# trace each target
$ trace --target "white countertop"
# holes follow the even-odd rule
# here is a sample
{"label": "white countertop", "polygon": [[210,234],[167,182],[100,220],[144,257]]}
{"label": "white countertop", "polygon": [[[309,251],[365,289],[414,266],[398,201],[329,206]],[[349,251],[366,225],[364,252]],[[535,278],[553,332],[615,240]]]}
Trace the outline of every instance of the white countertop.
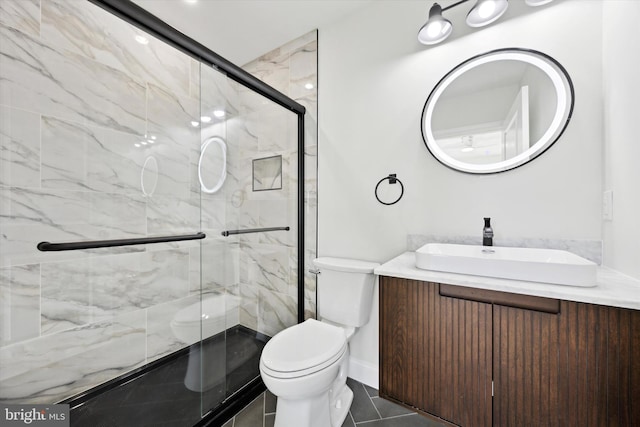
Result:
{"label": "white countertop", "polygon": [[375,274],[394,277],[492,290],[552,298],[571,301],[588,303],[640,310],[640,281],[605,267],[598,267],[597,274],[597,286],[586,288],[486,277],[422,270],[415,267],[415,252],[406,252],[374,269]]}

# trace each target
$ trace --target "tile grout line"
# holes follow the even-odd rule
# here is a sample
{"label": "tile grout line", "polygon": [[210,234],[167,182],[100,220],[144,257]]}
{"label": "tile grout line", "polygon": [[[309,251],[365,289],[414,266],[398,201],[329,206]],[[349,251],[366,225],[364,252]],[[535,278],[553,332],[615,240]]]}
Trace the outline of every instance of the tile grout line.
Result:
{"label": "tile grout line", "polygon": [[379,419],[383,419],[378,409],[374,403],[371,396],[370,396],[368,392],[364,386],[364,384],[361,384],[361,386],[366,395],[370,401],[371,404],[374,408],[379,417]]}
{"label": "tile grout line", "polygon": [[407,414],[403,414],[389,417],[381,419],[382,420],[372,420],[364,421],[357,423],[354,424],[358,426],[376,422],[383,420],[395,419],[417,415],[420,415],[417,413],[411,413]]}

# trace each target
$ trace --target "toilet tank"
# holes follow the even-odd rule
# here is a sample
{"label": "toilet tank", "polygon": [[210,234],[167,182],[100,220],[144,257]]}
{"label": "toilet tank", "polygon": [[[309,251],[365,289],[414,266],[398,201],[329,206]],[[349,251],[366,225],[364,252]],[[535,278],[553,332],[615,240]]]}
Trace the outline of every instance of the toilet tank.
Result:
{"label": "toilet tank", "polygon": [[365,325],[369,320],[372,303],[375,280],[374,269],[380,264],[372,262],[343,258],[321,257],[313,260],[314,265],[319,271],[317,278],[318,317],[341,325],[357,327]]}

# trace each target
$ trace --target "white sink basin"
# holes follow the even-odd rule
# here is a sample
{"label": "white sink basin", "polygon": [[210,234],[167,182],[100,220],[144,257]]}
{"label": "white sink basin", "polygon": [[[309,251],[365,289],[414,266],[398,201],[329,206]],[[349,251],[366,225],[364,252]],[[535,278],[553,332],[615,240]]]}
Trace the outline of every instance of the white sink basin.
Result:
{"label": "white sink basin", "polygon": [[493,246],[489,247],[468,245],[430,243],[416,250],[416,267],[421,269],[445,272],[548,283],[572,286],[587,287],[596,286],[596,264],[567,251],[548,249],[497,247]]}

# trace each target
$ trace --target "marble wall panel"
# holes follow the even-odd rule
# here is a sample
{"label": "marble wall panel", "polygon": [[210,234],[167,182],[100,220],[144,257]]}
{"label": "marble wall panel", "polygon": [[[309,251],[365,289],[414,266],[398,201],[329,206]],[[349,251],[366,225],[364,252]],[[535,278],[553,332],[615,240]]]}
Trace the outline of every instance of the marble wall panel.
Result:
{"label": "marble wall panel", "polygon": [[[307,109],[305,116],[305,175],[304,186],[305,198],[304,202],[305,222],[305,316],[315,317],[315,299],[316,277],[306,271],[313,267],[312,260],[316,257],[317,225],[317,71],[317,32],[313,31],[247,64],[244,68],[258,77],[271,84],[280,91],[289,95]],[[293,219],[297,214],[297,204],[293,195],[297,188],[297,153],[290,151],[287,157],[287,185],[280,194],[289,197],[289,204],[286,209]],[[259,147],[274,148],[268,146],[278,139],[277,130],[254,119],[255,125],[249,120],[250,128],[259,140]],[[289,253],[289,290],[286,294],[293,297],[297,295],[296,283],[297,277],[297,255]],[[297,230],[293,225],[289,236],[288,245],[297,245]],[[252,101],[250,94],[238,91],[244,106],[250,106]],[[289,138],[295,149],[297,141],[297,123],[293,122],[290,129],[295,129]],[[264,234],[259,242],[265,243],[284,243]],[[266,199],[270,201],[276,197],[270,194],[257,196],[263,204]],[[265,106],[258,102],[252,114],[260,113]],[[248,198],[256,198],[256,194],[249,194]],[[313,87],[306,86],[309,82]]]}
{"label": "marble wall panel", "polygon": [[40,332],[40,264],[35,264],[19,266],[0,268],[0,347],[39,336]]}
{"label": "marble wall panel", "polygon": [[123,72],[76,54],[56,50],[42,40],[5,26],[0,26],[0,38],[4,41],[0,45],[0,95],[6,105],[64,119],[140,135],[144,134],[145,126],[144,116],[146,95],[145,86],[138,80]]}
{"label": "marble wall panel", "polygon": [[212,114],[214,110],[225,110],[225,115],[224,120],[238,116],[240,109],[240,100],[237,89],[237,85],[224,74],[209,66],[203,65],[201,69],[201,90],[200,95],[202,110],[202,114],[209,116],[216,120],[215,116]]}
{"label": "marble wall panel", "polygon": [[40,187],[40,115],[3,106],[0,106],[0,185],[5,186]]}
{"label": "marble wall panel", "polygon": [[190,61],[190,78],[189,95],[195,99],[199,99],[201,95],[201,77],[202,73],[201,70],[202,64],[198,61],[192,58]]}
{"label": "marble wall panel", "polygon": [[219,290],[221,288],[228,288],[236,286],[239,282],[240,273],[239,264],[240,253],[237,243],[230,243],[225,240],[213,239],[212,240],[206,239],[199,248],[192,248],[190,254],[191,259],[190,276],[190,291],[194,293],[205,291]]}
{"label": "marble wall panel", "polygon": [[143,151],[134,146],[142,139],[134,135],[106,130],[101,128],[94,128],[45,116],[42,120],[42,166],[41,171],[42,187],[50,188],[75,189],[116,193],[121,192],[143,194],[140,185],[142,168],[145,160]]}
{"label": "marble wall panel", "polygon": [[248,63],[243,66],[244,69],[250,70],[255,76],[269,85],[277,89],[286,95],[289,95],[289,53],[283,52],[278,48]]}
{"label": "marble wall panel", "polygon": [[145,362],[145,314],[143,310],[114,317],[108,322],[87,325],[35,340],[30,340],[0,348],[0,401],[7,404],[16,403],[51,403],[80,392],[134,369]]}
{"label": "marble wall panel", "polygon": [[66,329],[73,325],[80,325],[104,321],[114,314],[134,311],[188,296],[189,289],[189,254],[187,250],[180,250],[147,252],[87,258],[68,262],[48,263],[42,264],[42,334],[51,333]]}
{"label": "marble wall panel", "polygon": [[259,287],[242,281],[238,287],[240,300],[239,311],[239,321],[241,325],[254,330],[258,330],[258,307],[260,295],[259,294]]}
{"label": "marble wall panel", "polygon": [[191,122],[200,123],[199,101],[170,92],[159,86],[149,85],[148,96],[148,136],[155,138],[155,143],[145,147],[148,155],[153,155],[158,163],[159,176],[155,194],[169,195],[187,199],[191,190],[191,179],[193,166],[190,154],[192,149],[199,150],[200,144],[200,128],[192,126]]}
{"label": "marble wall panel", "polygon": [[[290,96],[298,102],[303,100],[310,101],[307,108],[314,108],[317,103],[317,49],[317,41],[315,40],[299,48],[292,51],[289,64],[290,68]],[[309,116],[318,117],[312,111]],[[310,83],[312,87],[307,86]]]}
{"label": "marble wall panel", "polygon": [[140,197],[123,195],[100,194],[78,191],[28,189],[14,188],[0,189],[0,266],[66,259],[78,257],[78,253],[60,252],[39,252],[35,246],[41,241],[55,242],[94,239],[121,238],[139,236],[145,233],[145,225],[144,218],[145,206]]}
{"label": "marble wall panel", "polygon": [[279,245],[247,244],[241,243],[241,269],[240,278],[241,282],[263,287],[263,288],[283,293],[288,293],[290,281],[289,275],[290,271],[289,264],[289,252],[287,248]]}
{"label": "marble wall panel", "polygon": [[[174,92],[189,94],[190,85],[191,58],[163,42],[143,32],[99,7],[87,2],[63,0],[42,0],[42,20],[41,35],[51,45],[63,51],[81,55],[123,72],[140,80],[165,87]],[[148,44],[142,44],[135,40],[136,36],[146,37]]]}
{"label": "marble wall panel", "polygon": [[22,0],[20,1],[4,1],[0,2],[0,24],[5,25],[8,27],[14,28],[32,36],[38,36],[40,33],[40,14],[41,0]]}
{"label": "marble wall panel", "polygon": [[272,336],[288,327],[295,325],[297,322],[297,299],[289,295],[271,291],[263,288],[259,288],[258,308],[257,331],[267,335]]}
{"label": "marble wall panel", "polygon": [[201,297],[205,296],[198,294],[187,297],[171,301],[153,306],[146,310],[147,317],[146,340],[146,347],[147,363],[192,344],[192,342],[186,343],[177,338],[172,329],[171,324],[178,311],[193,304],[199,304]]}
{"label": "marble wall panel", "polygon": [[258,141],[258,150],[262,153],[279,152],[283,150],[288,150],[295,149],[297,145],[297,115],[270,101],[266,105],[262,105],[258,111],[256,128],[259,136]]}
{"label": "marble wall panel", "polygon": [[147,231],[148,235],[155,235],[190,234],[196,232],[200,229],[200,201],[199,196],[195,196],[184,199],[168,196],[155,196],[147,199]]}

